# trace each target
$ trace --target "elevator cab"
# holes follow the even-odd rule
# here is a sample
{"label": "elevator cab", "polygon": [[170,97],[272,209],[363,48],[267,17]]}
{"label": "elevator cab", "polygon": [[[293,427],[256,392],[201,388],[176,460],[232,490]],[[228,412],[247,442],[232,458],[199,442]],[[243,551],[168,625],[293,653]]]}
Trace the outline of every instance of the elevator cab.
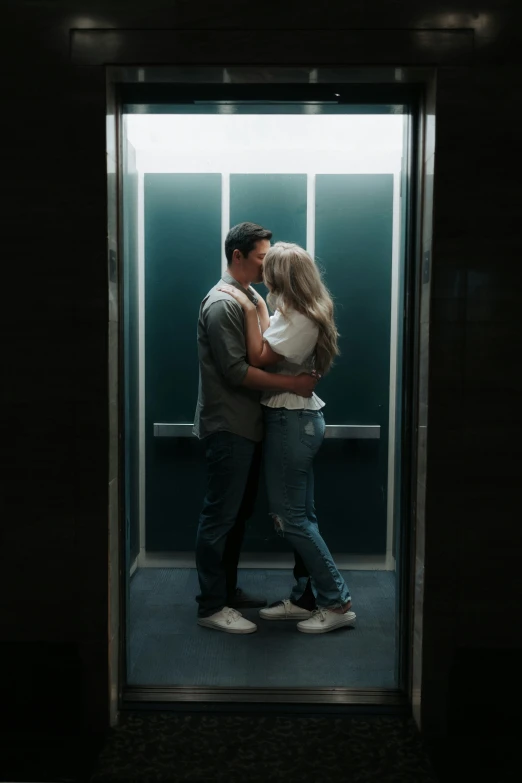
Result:
{"label": "elevator cab", "polygon": [[[407,170],[411,147],[411,113],[407,104],[358,104],[343,100],[341,86],[320,97],[235,98],[210,90],[205,97],[162,104],[127,101],[122,116],[122,201],[124,342],[126,679],[131,688],[206,689],[272,693],[284,688],[307,693],[323,688],[395,690],[399,684],[401,495],[404,305],[409,192]],[[247,220],[271,229],[274,241],[296,242],[315,258],[334,301],[340,353],[331,372],[321,379],[316,391],[325,403],[326,438],[315,461],[315,498],[320,530],[350,587],[358,626],[311,642],[287,623],[258,624],[261,632],[240,640],[196,626],[197,575],[193,551],[206,480],[204,445],[191,434],[199,384],[196,330],[200,302],[225,271],[224,240],[229,228]],[[274,601],[289,596],[293,555],[272,525],[262,476],[253,514],[247,525],[240,566],[240,586]],[[255,620],[255,609],[244,613]]]}

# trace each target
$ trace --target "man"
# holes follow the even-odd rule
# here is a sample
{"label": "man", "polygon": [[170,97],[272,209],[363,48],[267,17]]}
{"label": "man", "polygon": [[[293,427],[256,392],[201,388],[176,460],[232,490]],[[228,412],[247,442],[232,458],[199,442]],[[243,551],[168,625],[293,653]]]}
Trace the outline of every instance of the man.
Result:
{"label": "man", "polygon": [[238,287],[261,309],[266,308],[264,300],[256,295],[250,284],[262,282],[263,260],[270,247],[271,232],[256,224],[246,222],[233,227],[228,233],[225,243],[228,270],[201,303],[198,325],[198,349],[200,372],[198,400],[195,417],[194,433],[201,439],[205,439],[208,474],[207,489],[200,518],[196,544],[196,559],[200,588],[198,598],[198,623],[203,626],[231,633],[253,633],[257,627],[236,611],[241,608],[265,606],[267,600],[248,595],[237,586],[237,570],[246,521],[252,513],[258,482],[263,432],[260,393],[264,391],[290,391],[310,398],[318,379],[305,373],[298,376],[275,375],[249,365],[246,360],[244,313],[238,302],[227,293],[217,290],[225,283]]}

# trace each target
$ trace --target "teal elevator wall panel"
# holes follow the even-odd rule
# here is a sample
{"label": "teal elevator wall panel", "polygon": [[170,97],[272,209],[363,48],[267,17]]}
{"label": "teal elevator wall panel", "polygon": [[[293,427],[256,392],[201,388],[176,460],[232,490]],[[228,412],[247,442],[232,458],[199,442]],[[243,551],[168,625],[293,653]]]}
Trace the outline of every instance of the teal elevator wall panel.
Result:
{"label": "teal elevator wall panel", "polygon": [[156,422],[193,423],[198,387],[197,321],[200,301],[221,276],[221,174],[147,174],[144,178],[145,284],[146,494],[146,546],[149,551],[193,550],[199,512],[205,489],[205,467],[202,444],[194,439],[153,438],[153,426]]}
{"label": "teal elevator wall panel", "polygon": [[250,221],[259,224],[273,232],[273,242],[280,241],[294,242],[304,247],[306,243],[307,195],[307,174],[230,174],[230,226],[245,221]]}
{"label": "teal elevator wall panel", "polygon": [[326,442],[317,461],[316,480],[316,496],[320,520],[330,547],[337,551],[371,554],[384,553],[386,548],[386,511],[388,458],[390,338],[393,208],[393,174],[366,175],[316,175],[316,257],[325,272],[325,279],[336,303],[336,319],[340,335],[341,354],[332,371],[319,384],[318,393],[326,401],[325,416],[327,424],[379,424],[382,428],[380,441]]}
{"label": "teal elevator wall panel", "polygon": [[[342,354],[330,375],[322,380],[318,390],[326,403],[326,423],[381,424],[381,441],[326,441],[316,461],[316,497],[320,524],[331,550],[354,554],[380,554],[385,552],[388,434],[393,181],[392,175],[318,175],[316,198],[316,252],[336,302]],[[146,546],[149,551],[192,550],[205,486],[204,445],[190,439],[154,439],[153,422],[192,422],[197,392],[196,321],[200,300],[219,277],[221,261],[221,181],[219,175],[149,175],[145,178],[146,418]],[[283,238],[303,243],[306,235],[306,175],[234,175],[231,179],[231,224],[244,219],[259,221],[274,230],[274,241]],[[247,528],[243,551],[268,552],[287,550],[286,542],[275,535],[269,519],[265,491],[261,487],[255,513]],[[278,187],[286,179],[288,187]]]}
{"label": "teal elevator wall panel", "polygon": [[[293,242],[305,247],[307,231],[307,174],[230,174],[230,227],[245,221],[257,223],[273,232],[272,243],[279,241]],[[269,292],[262,283],[255,287],[265,299]]]}

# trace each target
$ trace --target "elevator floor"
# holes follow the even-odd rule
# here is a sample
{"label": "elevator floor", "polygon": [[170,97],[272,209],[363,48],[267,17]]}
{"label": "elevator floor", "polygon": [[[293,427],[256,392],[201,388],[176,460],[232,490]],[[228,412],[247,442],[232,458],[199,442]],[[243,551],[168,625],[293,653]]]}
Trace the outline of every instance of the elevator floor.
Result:
{"label": "elevator floor", "polygon": [[[130,584],[129,685],[150,685],[264,687],[310,687],[395,688],[395,573],[385,571],[343,571],[351,592],[358,623],[354,629],[345,628],[322,635],[306,635],[297,631],[294,622],[269,622],[259,619],[257,610],[244,610],[243,615],[258,623],[258,631],[250,635],[232,635],[200,627],[196,623],[196,596],[198,587],[196,570],[186,568],[145,568],[135,571]],[[280,569],[242,569],[239,582],[242,589],[266,596],[269,603],[288,595],[292,582],[292,572]]]}

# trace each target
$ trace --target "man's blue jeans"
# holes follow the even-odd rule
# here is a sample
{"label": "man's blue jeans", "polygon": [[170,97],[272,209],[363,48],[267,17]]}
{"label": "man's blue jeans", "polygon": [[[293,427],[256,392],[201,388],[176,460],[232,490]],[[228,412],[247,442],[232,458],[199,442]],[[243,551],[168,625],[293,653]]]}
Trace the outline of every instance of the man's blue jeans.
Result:
{"label": "man's blue jeans", "polygon": [[[265,432],[264,449],[264,465],[270,511],[275,521],[276,530],[285,537],[302,559],[311,578],[313,590],[319,607],[341,607],[351,600],[347,585],[336,567],[331,554],[320,534],[315,513],[314,498],[313,460],[323,441],[325,429],[324,417],[321,411],[274,409],[264,407]],[[306,585],[306,577],[300,577],[290,598],[296,600],[301,597]]]}
{"label": "man's blue jeans", "polygon": [[237,585],[237,568],[247,519],[251,516],[257,492],[261,462],[261,444],[229,432],[213,433],[205,439],[207,467],[207,490],[200,517],[196,543],[196,564],[199,578],[200,592],[196,599],[199,605],[198,616],[207,617],[221,610],[227,603],[227,599],[233,595]]}

